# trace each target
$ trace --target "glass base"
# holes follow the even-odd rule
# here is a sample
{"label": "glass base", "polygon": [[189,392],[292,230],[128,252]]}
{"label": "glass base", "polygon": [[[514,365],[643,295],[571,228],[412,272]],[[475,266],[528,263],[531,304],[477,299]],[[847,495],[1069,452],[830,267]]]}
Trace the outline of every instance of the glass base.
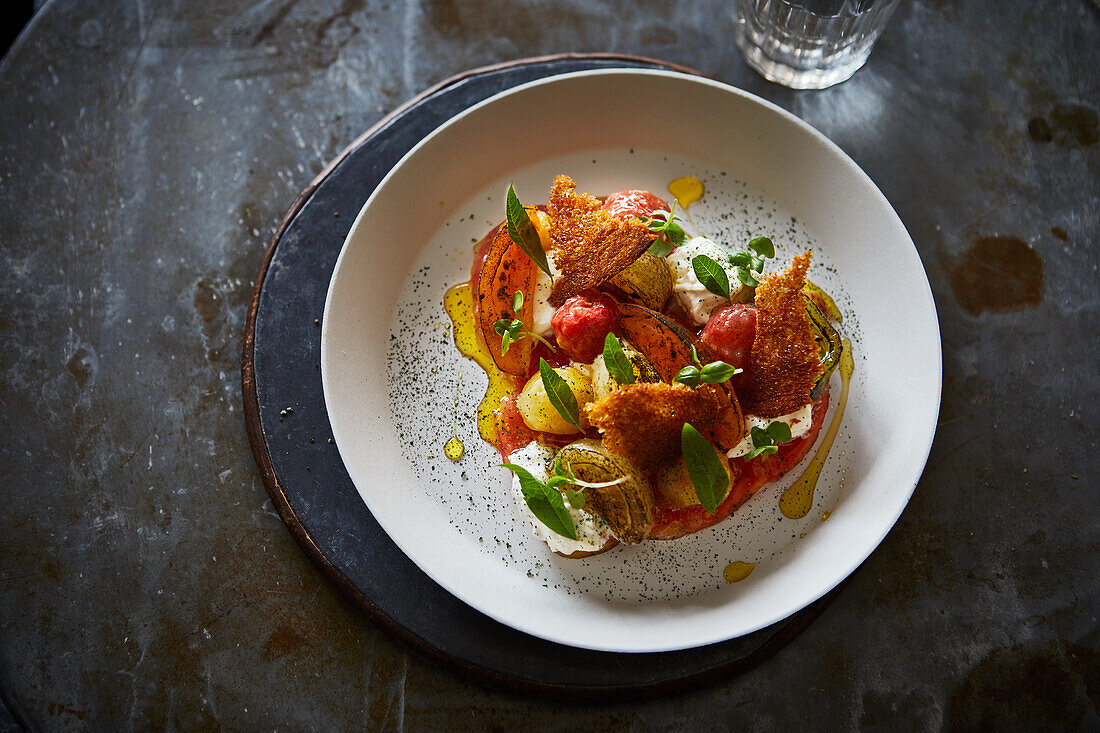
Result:
{"label": "glass base", "polygon": [[736,41],[747,64],[768,80],[793,89],[824,89],[847,80],[865,64],[870,54],[870,47],[863,53],[849,54],[844,60],[838,60],[827,67],[798,68],[770,57],[749,38],[742,22],[737,25]]}
{"label": "glass base", "polygon": [[799,69],[768,58],[762,50],[750,44],[739,44],[744,58],[748,65],[768,80],[793,89],[824,89],[847,80],[866,63],[869,54],[828,68]]}

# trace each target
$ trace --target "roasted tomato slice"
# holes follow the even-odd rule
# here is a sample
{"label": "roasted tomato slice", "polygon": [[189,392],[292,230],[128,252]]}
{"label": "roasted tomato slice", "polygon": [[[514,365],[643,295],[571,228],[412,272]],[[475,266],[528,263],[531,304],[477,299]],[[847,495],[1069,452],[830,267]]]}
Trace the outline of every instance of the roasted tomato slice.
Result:
{"label": "roasted tomato slice", "polygon": [[[532,349],[532,339],[526,338],[513,342],[506,353],[502,353],[501,337],[493,328],[498,320],[511,321],[515,317],[527,324],[531,323],[533,304],[532,295],[536,279],[537,267],[521,248],[512,242],[506,227],[498,227],[477,274],[475,286],[476,300],[476,314],[480,331],[494,361],[501,370],[510,374],[522,376],[526,375]],[[519,313],[514,313],[512,307],[514,294],[518,290],[524,291],[525,299]],[[526,207],[529,215],[534,216],[537,207]]]}

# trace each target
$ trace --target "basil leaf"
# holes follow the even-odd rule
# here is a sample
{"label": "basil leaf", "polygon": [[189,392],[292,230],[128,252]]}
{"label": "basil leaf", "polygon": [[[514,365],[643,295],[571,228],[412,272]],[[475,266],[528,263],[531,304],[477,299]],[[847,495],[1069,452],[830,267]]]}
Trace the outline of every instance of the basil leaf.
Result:
{"label": "basil leaf", "polygon": [[571,507],[575,509],[582,509],[586,503],[586,495],[582,490],[570,489],[566,489],[564,493]]}
{"label": "basil leaf", "polygon": [[730,295],[730,286],[727,273],[720,265],[707,255],[697,255],[692,260],[692,265],[696,276],[699,280],[710,292],[728,299]]}
{"label": "basil leaf", "polygon": [[659,235],[647,251],[655,257],[663,258],[668,256],[675,248],[672,244],[666,241]]}
{"label": "basil leaf", "polygon": [[626,385],[635,383],[635,375],[632,364],[614,334],[609,332],[605,338],[603,353],[604,361],[610,375],[619,385]]}
{"label": "basil leaf", "polygon": [[722,361],[715,361],[704,366],[701,371],[701,382],[708,384],[717,384],[729,380],[738,370],[732,366]]}
{"label": "basil leaf", "polygon": [[782,443],[791,441],[791,432],[789,424],[781,421],[774,421],[767,426],[766,431],[775,443]]}
{"label": "basil leaf", "polygon": [[507,330],[502,336],[501,352],[502,356],[506,355],[513,341],[512,334]]}
{"label": "basil leaf", "polygon": [[759,285],[759,281],[753,277],[747,268],[743,267],[737,267],[736,273],[739,280],[744,284],[751,287],[755,287]]}
{"label": "basil leaf", "polygon": [[728,255],[730,262],[736,266],[747,267],[751,266],[753,259],[749,253],[745,251],[736,251]]}
{"label": "basil leaf", "polygon": [[716,514],[718,504],[725,498],[729,485],[729,477],[723,464],[724,458],[719,456],[710,442],[690,424],[685,423],[682,429],[681,445],[687,470],[701,505],[712,515]]}
{"label": "basil leaf", "polygon": [[514,464],[501,464],[510,470],[519,478],[521,490],[527,505],[537,519],[557,534],[575,540],[577,536],[572,516],[565,506],[561,493],[534,478],[526,469]]}
{"label": "basil leaf", "polygon": [[542,247],[541,240],[535,227],[515,192],[513,187],[510,183],[507,195],[506,209],[508,233],[513,243],[520,247],[537,266],[548,275],[551,275],[545,252]]}
{"label": "basil leaf", "polygon": [[773,242],[767,236],[759,236],[754,238],[748,243],[748,247],[762,257],[775,258],[775,251]]}
{"label": "basil leaf", "polygon": [[674,380],[690,387],[696,387],[700,382],[701,370],[697,367],[692,365],[688,365],[679,370]]}
{"label": "basil leaf", "polygon": [[576,399],[565,380],[551,368],[544,358],[540,358],[540,374],[550,402],[566,422],[582,432],[579,422],[579,411]]}
{"label": "basil leaf", "polygon": [[771,454],[777,452],[778,447],[774,445],[767,445],[765,446],[757,447],[750,451],[745,457],[745,461],[751,460],[763,454]]}
{"label": "basil leaf", "polygon": [[687,238],[686,233],[679,224],[675,218],[665,230],[665,239],[672,245],[677,247],[682,245]]}
{"label": "basil leaf", "polygon": [[500,319],[493,324],[493,329],[498,335],[503,336],[508,330],[508,328],[511,322],[507,319]]}
{"label": "basil leaf", "polygon": [[765,429],[755,426],[750,429],[750,434],[754,447],[760,447],[767,446],[772,443],[772,439]]}
{"label": "basil leaf", "polygon": [[522,335],[523,323],[517,319],[511,321],[507,328],[507,331],[510,335],[513,341],[518,341]]}
{"label": "basil leaf", "polygon": [[513,312],[517,314],[522,309],[524,301],[524,296],[522,290],[517,290],[513,296],[512,307]]}

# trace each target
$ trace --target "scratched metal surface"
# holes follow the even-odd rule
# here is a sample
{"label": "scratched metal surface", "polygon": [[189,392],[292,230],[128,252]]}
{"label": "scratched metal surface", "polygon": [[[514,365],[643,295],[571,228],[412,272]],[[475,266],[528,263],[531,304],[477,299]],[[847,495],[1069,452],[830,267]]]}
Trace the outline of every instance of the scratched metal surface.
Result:
{"label": "scratched metal surface", "polygon": [[[51,0],[0,64],[0,440],[0,695],[14,718],[32,729],[209,728],[566,729],[581,721],[605,730],[686,729],[701,726],[963,729],[989,726],[1085,729],[1099,726],[1097,442],[1100,413],[1098,303],[1100,12],[1086,0],[1059,3],[911,1],[902,5],[864,71],[828,92],[789,92],[753,76],[732,48],[729,2],[655,3],[629,11],[609,2],[229,0],[215,4],[139,1],[130,6]],[[480,688],[406,652],[327,586],[275,516],[255,472],[242,425],[238,374],[242,327],[251,283],[268,238],[293,199],[329,159],[384,113],[431,83],[471,66],[569,49],[639,53],[685,64],[766,97],[808,120],[845,149],[875,180],[907,224],[928,271],[943,328],[945,385],[939,430],[923,480],[895,529],[824,615],[776,657],[748,675],[674,697],[580,708]]]}

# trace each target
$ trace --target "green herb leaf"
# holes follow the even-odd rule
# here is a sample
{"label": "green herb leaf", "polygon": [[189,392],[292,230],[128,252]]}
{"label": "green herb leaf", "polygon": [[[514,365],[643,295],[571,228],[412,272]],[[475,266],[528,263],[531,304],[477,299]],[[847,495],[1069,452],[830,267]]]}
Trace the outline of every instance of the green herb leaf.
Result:
{"label": "green herb leaf", "polygon": [[766,428],[767,433],[776,444],[788,442],[791,440],[791,432],[789,424],[781,421],[773,421]]}
{"label": "green herb leaf", "polygon": [[755,287],[759,285],[759,282],[746,267],[737,267],[736,272],[738,279],[744,284],[751,287]]}
{"label": "green herb leaf", "polygon": [[690,348],[691,358],[692,363],[696,366],[701,368],[702,366],[701,362],[699,358],[697,350],[694,344],[689,344]]}
{"label": "green herb leaf", "polygon": [[565,380],[546,362],[544,358],[540,358],[540,374],[550,402],[566,422],[574,427],[579,431],[583,432],[579,422],[579,409],[576,399]]}
{"label": "green herb leaf", "polygon": [[605,338],[603,353],[604,361],[610,375],[619,385],[626,385],[635,383],[635,375],[633,366],[615,335],[609,332]]}
{"label": "green herb leaf", "polygon": [[729,485],[729,477],[723,464],[724,458],[719,456],[710,442],[690,424],[685,423],[682,429],[681,444],[687,470],[701,505],[711,514],[715,514],[719,503],[725,498]]}
{"label": "green herb leaf", "polygon": [[501,354],[506,355],[510,347],[513,342],[513,338],[509,330],[507,330],[503,333],[502,337]]}
{"label": "green herb leaf", "polygon": [[670,210],[657,211],[645,222],[650,231],[656,233],[657,237],[649,249],[649,253],[659,257],[665,257],[672,252],[674,248],[683,244],[687,238],[686,232],[682,229],[680,217],[675,213],[678,202],[674,201]]}
{"label": "green herb leaf", "polygon": [[575,509],[582,509],[586,503],[586,495],[582,490],[572,489],[566,489],[564,493],[571,507]]}
{"label": "green herb leaf", "polygon": [[701,370],[697,367],[693,365],[689,365],[682,368],[677,374],[674,381],[684,384],[690,387],[695,387],[700,383],[701,377]]}
{"label": "green herb leaf", "polygon": [[541,240],[535,227],[515,192],[511,183],[508,190],[506,206],[507,224],[509,235],[513,242],[522,249],[535,264],[547,275],[551,275],[545,252],[542,247]]}
{"label": "green herb leaf", "polygon": [[741,370],[737,369],[730,365],[722,361],[716,361],[707,364],[701,369],[700,376],[702,382],[708,384],[718,384],[728,380]]}
{"label": "green herb leaf", "polygon": [[730,262],[736,266],[749,268],[753,262],[753,258],[751,254],[746,251],[736,251],[728,254]]}
{"label": "green herb leaf", "polygon": [[665,241],[659,237],[659,238],[655,240],[648,250],[649,253],[656,257],[663,258],[668,256],[675,248],[673,245]]}
{"label": "green herb leaf", "polygon": [[500,319],[493,324],[494,331],[499,335],[502,336],[506,333],[511,322],[507,319]]}
{"label": "green herb leaf", "polygon": [[525,502],[537,519],[557,534],[575,540],[577,536],[574,522],[560,492],[535,478],[526,469],[514,464],[501,464],[512,471],[519,479],[521,489]]}
{"label": "green herb leaf", "polygon": [[697,255],[692,260],[692,265],[696,276],[703,285],[711,292],[727,299],[730,297],[730,286],[727,273],[720,265],[707,255]]}
{"label": "green herb leaf", "polygon": [[523,323],[517,319],[513,319],[507,327],[507,331],[511,336],[513,341],[517,341],[524,335],[523,328]]}
{"label": "green herb leaf", "polygon": [[778,447],[774,445],[768,445],[755,448],[745,455],[745,460],[751,460],[761,455],[771,454],[777,452]]}
{"label": "green herb leaf", "polygon": [[751,460],[761,455],[771,454],[778,451],[778,444],[787,442],[791,440],[790,426],[786,423],[781,421],[773,421],[764,428],[755,426],[750,429],[750,437],[755,448],[745,455],[745,460]]}
{"label": "green herb leaf", "polygon": [[759,236],[754,238],[748,243],[748,247],[762,257],[771,258],[775,258],[775,250],[773,242],[767,236]]}
{"label": "green herb leaf", "polygon": [[517,290],[513,296],[512,307],[513,312],[517,314],[522,309],[524,301],[524,296],[522,290]]}

